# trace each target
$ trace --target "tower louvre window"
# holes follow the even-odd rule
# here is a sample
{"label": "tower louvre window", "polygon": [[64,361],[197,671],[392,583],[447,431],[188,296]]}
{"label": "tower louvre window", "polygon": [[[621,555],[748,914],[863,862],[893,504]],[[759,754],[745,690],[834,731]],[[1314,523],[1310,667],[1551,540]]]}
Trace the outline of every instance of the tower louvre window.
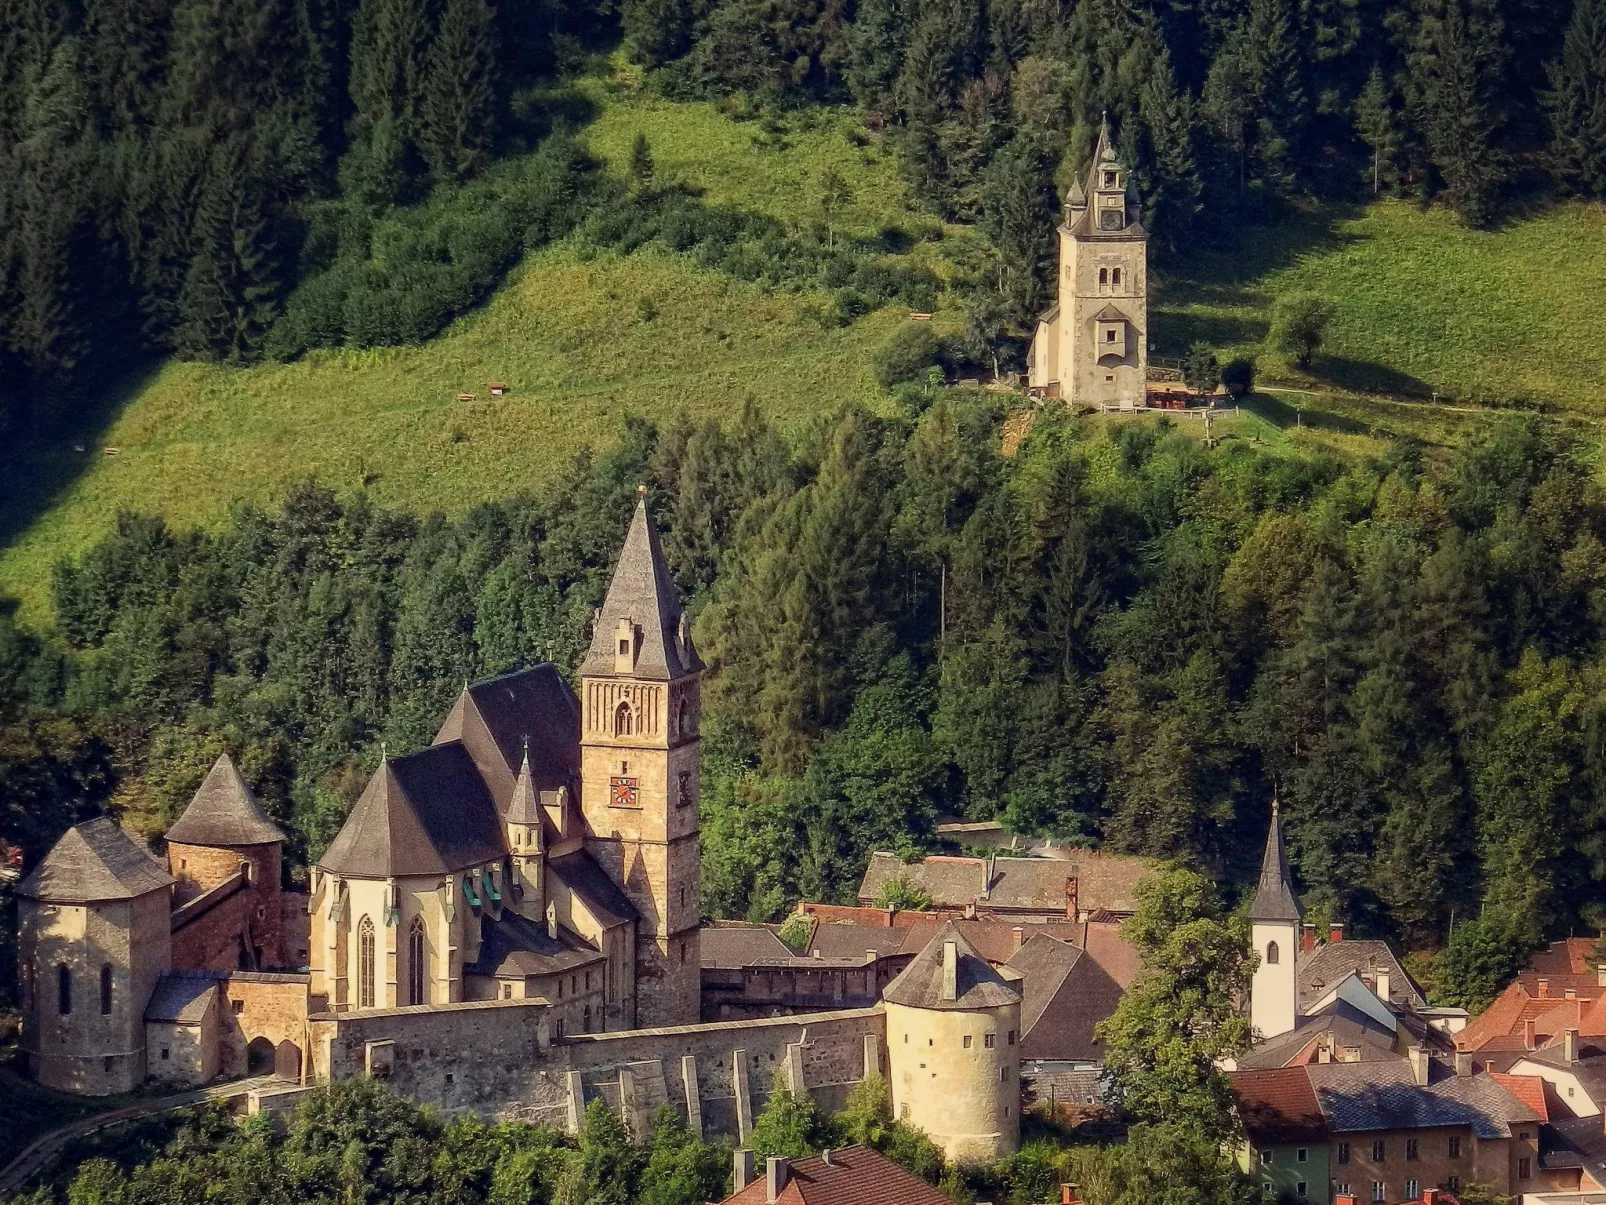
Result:
{"label": "tower louvre window", "polygon": [[628,702],[621,702],[615,710],[614,721],[614,736],[627,736],[632,734],[632,712]]}

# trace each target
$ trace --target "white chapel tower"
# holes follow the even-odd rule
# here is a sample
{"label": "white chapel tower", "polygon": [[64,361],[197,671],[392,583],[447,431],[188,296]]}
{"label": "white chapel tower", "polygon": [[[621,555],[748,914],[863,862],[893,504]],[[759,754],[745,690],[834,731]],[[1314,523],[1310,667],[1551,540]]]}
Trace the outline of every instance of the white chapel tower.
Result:
{"label": "white chapel tower", "polygon": [[1103,124],[1085,184],[1074,181],[1066,196],[1059,236],[1058,303],[1041,317],[1028,355],[1028,385],[1049,395],[1080,403],[1135,409],[1144,405],[1147,349],[1147,237],[1127,168],[1118,160],[1107,122]]}
{"label": "white chapel tower", "polygon": [[1294,1029],[1297,1021],[1297,957],[1302,914],[1292,889],[1279,809],[1274,798],[1271,820],[1256,894],[1249,912],[1252,947],[1260,960],[1251,982],[1251,1020],[1261,1039],[1274,1037]]}

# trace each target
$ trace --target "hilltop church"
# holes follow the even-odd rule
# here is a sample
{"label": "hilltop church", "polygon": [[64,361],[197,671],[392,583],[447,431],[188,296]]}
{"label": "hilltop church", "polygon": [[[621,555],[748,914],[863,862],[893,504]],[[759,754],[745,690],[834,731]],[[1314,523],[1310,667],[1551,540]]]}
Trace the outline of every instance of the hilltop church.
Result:
{"label": "hilltop church", "polygon": [[1147,368],[1147,233],[1142,224],[1140,206],[1126,166],[1120,161],[1105,121],[1084,181],[1074,181],[1064,199],[1063,219],[1058,229],[1057,304],[1040,317],[1028,355],[1028,384],[1033,393],[1083,404],[1133,410],[1145,405]]}

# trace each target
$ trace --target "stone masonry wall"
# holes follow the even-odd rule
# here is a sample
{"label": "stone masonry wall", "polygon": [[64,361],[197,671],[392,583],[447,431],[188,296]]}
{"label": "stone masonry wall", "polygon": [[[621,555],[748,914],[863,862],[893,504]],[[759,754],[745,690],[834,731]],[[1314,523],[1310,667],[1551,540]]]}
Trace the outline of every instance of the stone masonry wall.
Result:
{"label": "stone masonry wall", "polygon": [[590,1100],[601,1099],[622,1113],[634,1133],[645,1134],[654,1110],[669,1102],[702,1134],[746,1138],[778,1072],[786,1083],[808,1091],[823,1109],[837,1110],[868,1069],[881,1069],[885,1046],[885,1020],[880,1008],[767,1019],[552,1038],[545,1000],[533,998],[312,1016],[309,1021],[317,1080],[371,1074],[418,1102],[436,1105],[447,1112],[539,1122],[573,1129]]}

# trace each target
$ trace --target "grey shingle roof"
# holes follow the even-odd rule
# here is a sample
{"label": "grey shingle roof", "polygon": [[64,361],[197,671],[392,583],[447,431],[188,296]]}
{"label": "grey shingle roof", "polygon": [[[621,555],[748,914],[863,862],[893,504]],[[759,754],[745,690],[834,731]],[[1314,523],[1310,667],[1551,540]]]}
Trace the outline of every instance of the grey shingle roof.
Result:
{"label": "grey shingle roof", "polygon": [[680,601],[643,499],[638,503],[603,605],[596,619],[590,650],[580,672],[589,676],[612,676],[615,671],[615,636],[619,619],[628,619],[639,631],[640,647],[632,677],[669,680],[704,668],[690,639],[689,626],[682,641]]}
{"label": "grey shingle roof", "polygon": [[522,761],[513,792],[506,811],[505,819],[507,823],[539,828],[543,822],[544,814],[534,782],[530,764],[527,755]]}
{"label": "grey shingle roof", "polygon": [[1293,894],[1279,810],[1274,799],[1271,820],[1257,890],[1248,915],[1251,920],[1300,922],[1302,912]]}
{"label": "grey shingle roof", "polygon": [[461,693],[434,740],[435,745],[460,740],[478,767],[499,808],[507,807],[528,744],[533,784],[537,792],[577,787],[581,731],[579,704],[565,677],[552,665],[545,663],[469,686]]}
{"label": "grey shingle roof", "polygon": [[1426,1007],[1426,1002],[1419,989],[1385,942],[1374,940],[1347,940],[1325,944],[1299,962],[1299,1006],[1302,1011],[1312,1005],[1352,972],[1375,980],[1376,970],[1384,970],[1390,975],[1390,1001],[1417,1008]]}
{"label": "grey shingle roof", "polygon": [[221,976],[205,972],[167,972],[160,977],[144,1014],[144,1020],[199,1024],[214,997]]}
{"label": "grey shingle roof", "polygon": [[557,938],[549,937],[546,927],[505,909],[499,918],[481,917],[481,948],[477,960],[464,968],[465,973],[486,976],[514,977],[546,974],[592,964],[601,960],[603,954],[561,926]]}
{"label": "grey shingle roof", "polygon": [[267,816],[233,762],[226,753],[221,755],[208,773],[181,817],[166,833],[167,841],[193,845],[230,847],[283,842],[284,834]]}
{"label": "grey shingle roof", "polygon": [[547,861],[547,871],[574,894],[582,898],[604,926],[609,927],[640,919],[640,913],[587,850],[582,849]]}
{"label": "grey shingle roof", "polygon": [[936,907],[957,908],[973,903],[980,909],[1028,911],[1063,914],[1067,904],[1067,884],[1075,879],[1077,909],[1135,912],[1137,883],[1148,873],[1149,863],[1144,859],[1080,849],[1067,858],[1003,857],[988,858],[931,856],[906,864],[894,853],[874,852],[858,892],[859,901],[872,905],[888,882],[902,876],[928,893]]}
{"label": "grey shingle roof", "polygon": [[[997,1007],[1020,1002],[1021,995],[1004,980],[964,937],[952,923],[943,926],[915,959],[884,989],[883,999],[894,1004],[927,1009],[967,1011]],[[957,999],[943,1000],[944,945],[951,940],[957,947]]]}
{"label": "grey shingle roof", "polygon": [[699,940],[701,966],[718,969],[735,969],[763,962],[790,961],[798,954],[778,938],[774,931],[764,926],[715,925],[701,929]]}
{"label": "grey shingle roof", "polygon": [[1301,1018],[1295,1030],[1260,1043],[1238,1059],[1238,1066],[1245,1070],[1285,1067],[1320,1035],[1329,1033],[1336,1049],[1358,1048],[1362,1062],[1395,1061],[1400,1057],[1394,1047],[1395,1035],[1374,1018],[1342,1001],[1335,1001],[1317,1014]]}
{"label": "grey shingle roof", "polygon": [[500,860],[506,851],[505,835],[495,805],[475,765],[461,743],[453,741],[405,756],[384,760],[318,865],[324,870],[347,877],[370,878],[427,874],[445,874]]}
{"label": "grey shingle roof", "polygon": [[1480,1138],[1510,1138],[1512,1122],[1539,1122],[1538,1115],[1485,1074],[1458,1077],[1434,1063],[1428,1087],[1415,1085],[1408,1059],[1393,1062],[1313,1065],[1306,1068],[1333,1133],[1467,1126]]}
{"label": "grey shingle roof", "polygon": [[82,903],[130,899],[170,887],[174,880],[143,844],[130,837],[111,818],[102,817],[70,827],[16,890],[19,895],[47,902]]}

